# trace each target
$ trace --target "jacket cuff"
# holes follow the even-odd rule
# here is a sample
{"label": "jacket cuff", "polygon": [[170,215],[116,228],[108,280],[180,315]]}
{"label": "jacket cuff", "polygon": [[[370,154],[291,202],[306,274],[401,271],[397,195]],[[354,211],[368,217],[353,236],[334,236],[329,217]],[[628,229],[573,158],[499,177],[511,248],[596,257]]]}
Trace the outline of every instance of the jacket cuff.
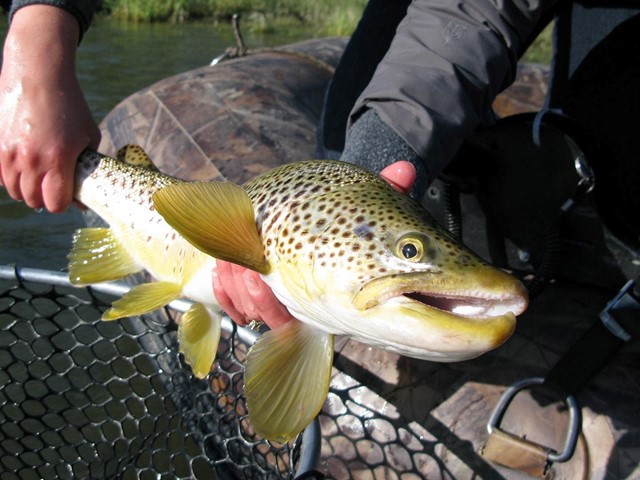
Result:
{"label": "jacket cuff", "polygon": [[417,175],[416,181],[410,195],[416,199],[420,200],[424,194],[430,180],[426,165],[413,149],[390,127],[384,123],[374,110],[368,109],[360,116],[348,132],[341,160],[358,165],[378,173],[388,166],[400,160],[407,160],[415,166]]}

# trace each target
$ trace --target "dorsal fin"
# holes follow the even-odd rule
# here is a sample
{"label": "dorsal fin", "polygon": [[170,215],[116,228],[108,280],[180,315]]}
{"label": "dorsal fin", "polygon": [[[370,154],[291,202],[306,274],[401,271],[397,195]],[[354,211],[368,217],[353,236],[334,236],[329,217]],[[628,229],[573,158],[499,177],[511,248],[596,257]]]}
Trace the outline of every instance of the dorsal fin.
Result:
{"label": "dorsal fin", "polygon": [[150,158],[141,146],[133,144],[127,144],[119,149],[117,153],[117,158],[118,160],[133,166],[139,166],[157,171],[158,169],[153,163]]}

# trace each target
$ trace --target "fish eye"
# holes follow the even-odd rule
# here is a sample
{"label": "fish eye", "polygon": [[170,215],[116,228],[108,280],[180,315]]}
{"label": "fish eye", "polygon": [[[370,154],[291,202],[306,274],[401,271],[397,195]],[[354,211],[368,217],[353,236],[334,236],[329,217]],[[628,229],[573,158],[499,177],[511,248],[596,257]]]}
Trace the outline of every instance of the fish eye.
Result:
{"label": "fish eye", "polygon": [[415,258],[418,254],[419,251],[417,246],[415,244],[411,243],[406,243],[402,248],[402,254],[406,259],[410,259]]}
{"label": "fish eye", "polygon": [[425,254],[429,240],[422,235],[418,234],[410,234],[402,237],[396,244],[396,254],[399,258],[413,262],[419,262],[424,260]]}

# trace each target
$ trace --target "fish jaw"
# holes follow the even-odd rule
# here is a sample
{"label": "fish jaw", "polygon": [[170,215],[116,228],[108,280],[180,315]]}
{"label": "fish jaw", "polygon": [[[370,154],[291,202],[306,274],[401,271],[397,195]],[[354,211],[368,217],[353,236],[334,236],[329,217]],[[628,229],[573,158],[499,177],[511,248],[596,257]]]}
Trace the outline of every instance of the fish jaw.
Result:
{"label": "fish jaw", "polygon": [[442,362],[458,361],[473,358],[497,347],[506,341],[515,329],[516,317],[526,309],[528,302],[528,294],[523,284],[507,273],[486,265],[480,265],[467,272],[415,272],[379,277],[365,284],[353,298],[353,305],[366,319],[366,328],[358,330],[353,336],[367,343],[376,343],[376,338],[384,338],[384,348],[411,357]]}

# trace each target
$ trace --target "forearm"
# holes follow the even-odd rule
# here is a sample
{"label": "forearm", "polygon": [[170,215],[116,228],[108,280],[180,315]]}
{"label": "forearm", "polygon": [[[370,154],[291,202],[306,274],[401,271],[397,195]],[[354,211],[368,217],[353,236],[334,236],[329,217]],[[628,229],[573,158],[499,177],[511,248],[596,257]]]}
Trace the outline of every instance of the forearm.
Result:
{"label": "forearm", "polygon": [[45,5],[34,5],[16,11],[4,44],[2,73],[3,77],[14,79],[21,84],[14,86],[22,90],[28,87],[24,82],[40,88],[62,86],[64,78],[75,77],[75,57],[80,27],[74,17],[65,11]]}
{"label": "forearm", "polygon": [[386,124],[426,163],[429,179],[435,178],[451,159],[462,143],[491,112],[490,107],[496,95],[513,81],[518,57],[525,40],[535,28],[543,13],[555,2],[551,0],[538,3],[477,1],[473,2],[453,1],[414,0],[400,25],[388,52],[378,67],[372,79],[359,98],[350,116],[349,129],[366,109],[373,109]]}

